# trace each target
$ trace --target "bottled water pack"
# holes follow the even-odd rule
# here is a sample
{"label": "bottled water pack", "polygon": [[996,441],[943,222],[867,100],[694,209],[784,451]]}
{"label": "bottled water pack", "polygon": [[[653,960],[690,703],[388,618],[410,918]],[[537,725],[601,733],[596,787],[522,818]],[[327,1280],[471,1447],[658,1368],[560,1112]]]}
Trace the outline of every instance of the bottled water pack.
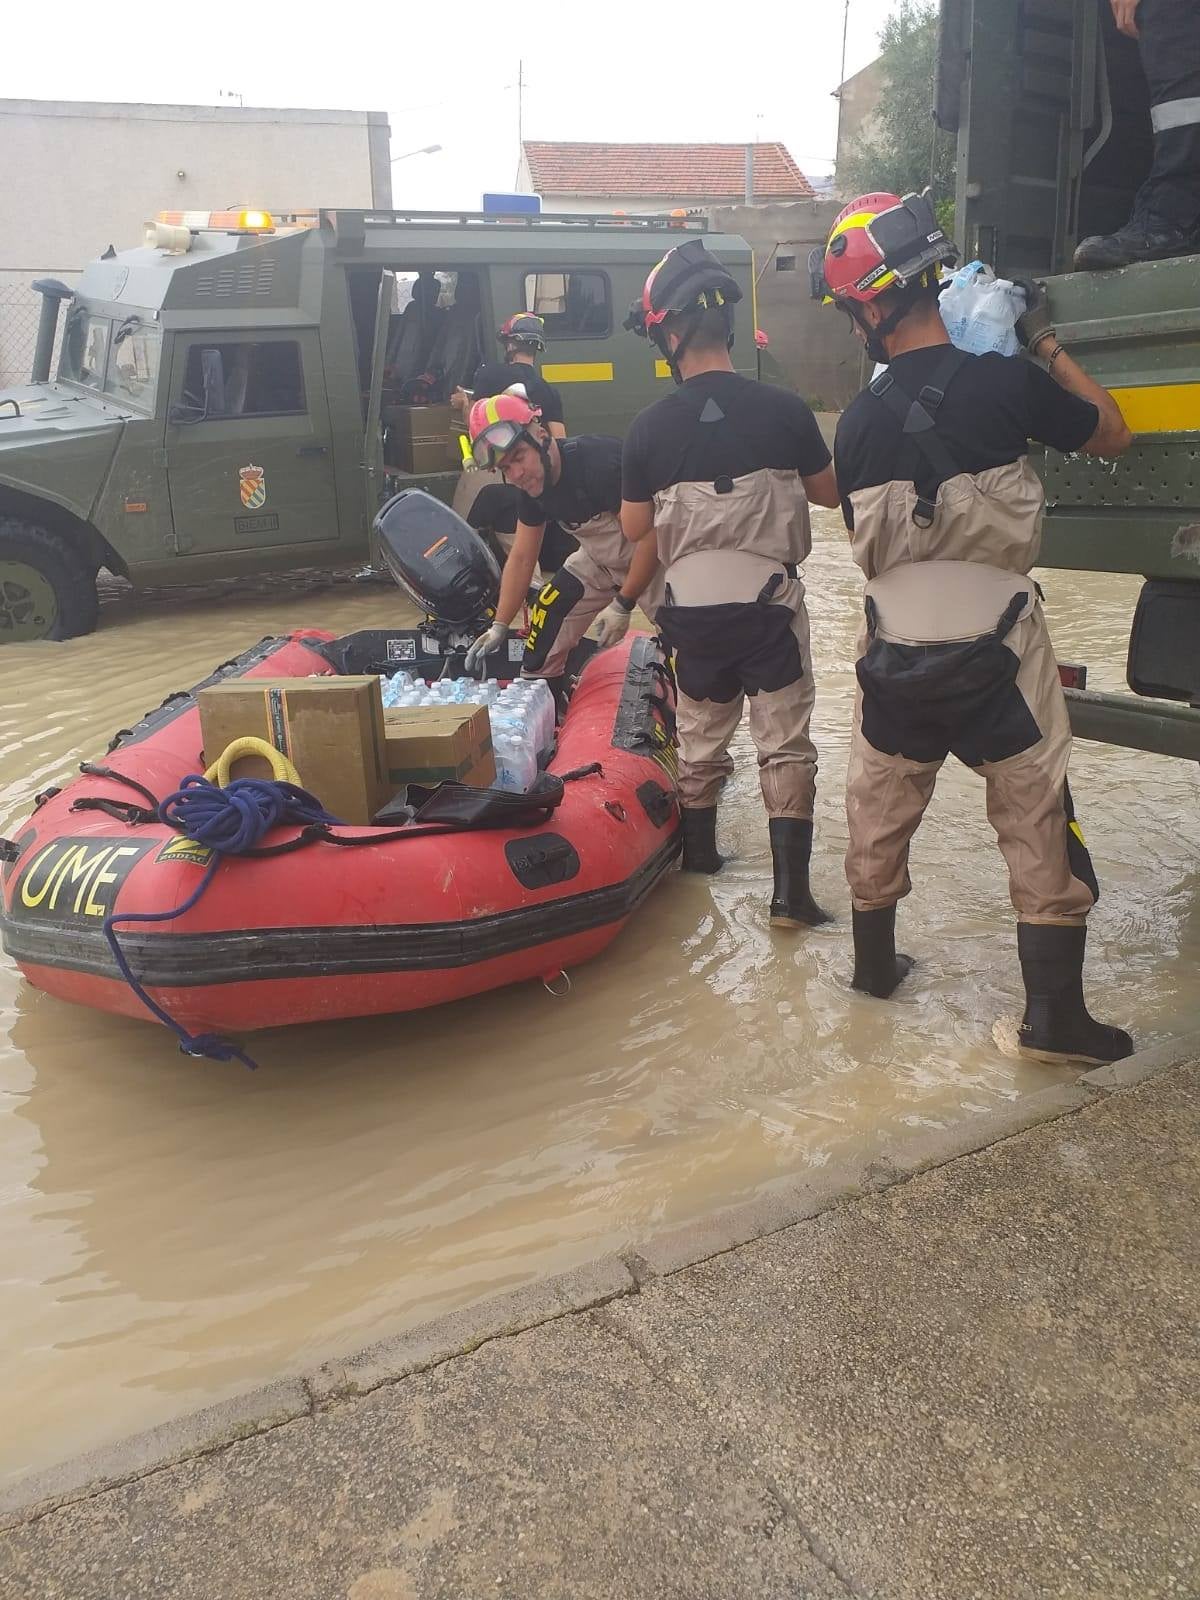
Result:
{"label": "bottled water pack", "polygon": [[381,678],[382,697],[385,709],[437,705],[481,705],[488,706],[497,774],[494,787],[514,792],[525,792],[532,787],[539,769],[538,757],[553,745],[555,725],[555,700],[544,679],[515,679],[506,685],[464,677],[438,679],[431,683],[403,671]]}
{"label": "bottled water pack", "polygon": [[966,264],[955,273],[940,295],[939,308],[948,333],[955,347],[976,355],[994,352],[1014,357],[1021,349],[1014,325],[1026,309],[1024,291],[1008,280],[997,278],[990,267],[977,260]]}

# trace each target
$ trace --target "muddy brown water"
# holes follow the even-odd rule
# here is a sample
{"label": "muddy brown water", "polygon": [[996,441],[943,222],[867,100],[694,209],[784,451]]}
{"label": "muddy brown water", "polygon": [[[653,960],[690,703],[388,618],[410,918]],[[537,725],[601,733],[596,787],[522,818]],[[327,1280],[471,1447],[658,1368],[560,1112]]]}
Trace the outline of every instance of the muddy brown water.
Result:
{"label": "muddy brown water", "polygon": [[[742,732],[738,775],[721,809],[721,839],[738,857],[715,881],[671,876],[604,957],[577,971],[567,1000],[528,986],[423,1014],[271,1032],[254,1039],[261,1071],[184,1060],[161,1029],[80,1010],[37,993],[0,956],[0,1473],[17,1475],[643,1237],[652,1230],[749,1197],[775,1177],[894,1147],[912,1130],[941,1127],[1069,1075],[1001,1057],[989,1036],[994,1018],[1019,1010],[1019,975],[1002,865],[986,823],[979,780],[949,766],[913,851],[914,893],[901,909],[902,945],[919,959],[918,971],[891,1005],[851,996],[842,796],[860,587],[835,518],[823,513],[808,576],[818,679],[817,737],[822,761],[814,887],[839,920],[824,929],[790,935],[768,930],[769,856],[750,745]],[[96,636],[67,644],[6,647],[0,656],[0,833],[12,834],[36,792],[102,752],[111,732],[264,634],[312,624],[340,630],[393,623],[406,614],[394,591],[299,578],[110,600]],[[1200,1023],[1199,783],[1193,766],[1079,742],[1071,769],[1076,802],[1105,890],[1094,918],[1088,980],[1097,1010],[1149,1043]],[[1118,688],[1137,580],[1108,575],[1044,574],[1059,654],[1090,663],[1092,686]]]}

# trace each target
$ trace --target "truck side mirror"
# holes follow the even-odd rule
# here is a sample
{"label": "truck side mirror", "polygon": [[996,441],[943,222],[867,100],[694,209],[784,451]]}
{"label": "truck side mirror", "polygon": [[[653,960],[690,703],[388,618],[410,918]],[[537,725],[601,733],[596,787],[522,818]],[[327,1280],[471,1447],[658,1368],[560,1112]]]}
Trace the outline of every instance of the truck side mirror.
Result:
{"label": "truck side mirror", "polygon": [[182,402],[171,404],[168,413],[168,421],[177,425],[190,425],[206,420],[209,414],[206,407]]}

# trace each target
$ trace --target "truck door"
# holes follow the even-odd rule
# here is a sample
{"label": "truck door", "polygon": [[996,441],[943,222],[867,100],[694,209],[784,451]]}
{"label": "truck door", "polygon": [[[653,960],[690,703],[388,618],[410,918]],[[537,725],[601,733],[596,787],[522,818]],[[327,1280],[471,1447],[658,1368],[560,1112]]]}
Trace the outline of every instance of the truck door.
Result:
{"label": "truck door", "polygon": [[339,535],[330,421],[319,342],[316,330],[258,331],[177,335],[171,373],[170,403],[165,437],[169,486],[177,550],[182,555],[335,542]]}

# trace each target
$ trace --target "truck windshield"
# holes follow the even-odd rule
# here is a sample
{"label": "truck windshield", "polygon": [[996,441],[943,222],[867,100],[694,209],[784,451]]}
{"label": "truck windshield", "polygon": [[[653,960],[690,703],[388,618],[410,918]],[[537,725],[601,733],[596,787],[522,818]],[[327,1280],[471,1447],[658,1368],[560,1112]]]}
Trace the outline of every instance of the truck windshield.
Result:
{"label": "truck windshield", "polygon": [[144,409],[152,409],[159,364],[160,336],[158,327],[134,313],[116,324],[112,338],[104,384],[104,391]]}
{"label": "truck windshield", "polygon": [[68,314],[63,332],[59,370],[59,379],[98,390],[103,388],[111,331],[110,319],[95,314],[84,304],[76,303]]}
{"label": "truck windshield", "polygon": [[59,370],[60,380],[99,390],[138,408],[152,409],[158,373],[161,338],[159,329],[149,314],[131,312],[115,319],[77,303],[69,312],[63,331]]}

